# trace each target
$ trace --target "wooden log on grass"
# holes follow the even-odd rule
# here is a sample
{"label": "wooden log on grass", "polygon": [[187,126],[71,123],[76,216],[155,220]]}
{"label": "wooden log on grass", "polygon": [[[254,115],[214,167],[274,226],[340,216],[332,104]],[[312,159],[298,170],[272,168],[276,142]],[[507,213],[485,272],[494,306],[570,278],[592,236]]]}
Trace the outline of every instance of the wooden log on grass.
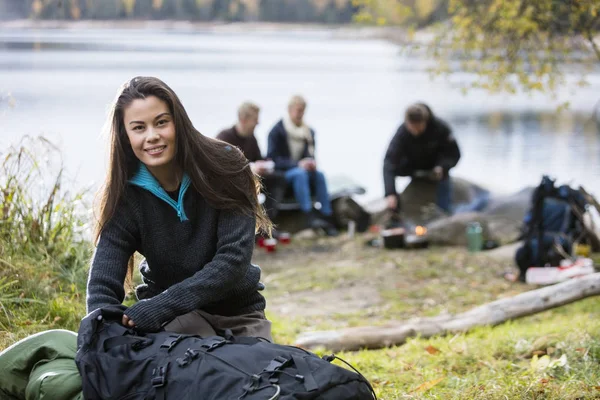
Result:
{"label": "wooden log on grass", "polygon": [[403,344],[409,338],[419,336],[425,338],[440,335],[463,332],[482,326],[493,326],[511,320],[531,315],[593,296],[600,295],[600,273],[595,273],[554,285],[527,292],[511,297],[498,300],[475,308],[466,312],[455,315],[446,315],[430,318],[421,318],[378,327],[371,326],[350,328],[334,331],[320,331],[301,334],[296,341],[296,345],[308,349],[323,347],[331,351],[351,351],[363,349],[374,349]]}

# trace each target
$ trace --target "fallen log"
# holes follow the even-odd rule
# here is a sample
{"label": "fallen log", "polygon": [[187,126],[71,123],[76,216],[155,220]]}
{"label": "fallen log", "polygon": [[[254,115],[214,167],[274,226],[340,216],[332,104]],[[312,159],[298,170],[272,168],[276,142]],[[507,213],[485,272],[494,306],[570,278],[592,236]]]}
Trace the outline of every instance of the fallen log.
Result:
{"label": "fallen log", "polygon": [[318,331],[301,334],[296,341],[296,345],[308,349],[323,347],[331,351],[351,351],[363,349],[374,349],[403,344],[409,338],[419,336],[424,338],[453,333],[465,332],[476,327],[497,325],[507,321],[531,315],[593,296],[600,295],[600,272],[546,287],[519,294],[513,297],[501,299],[475,308],[466,312],[455,315],[446,315],[430,318],[421,318],[379,327],[372,326],[348,328],[335,331]]}

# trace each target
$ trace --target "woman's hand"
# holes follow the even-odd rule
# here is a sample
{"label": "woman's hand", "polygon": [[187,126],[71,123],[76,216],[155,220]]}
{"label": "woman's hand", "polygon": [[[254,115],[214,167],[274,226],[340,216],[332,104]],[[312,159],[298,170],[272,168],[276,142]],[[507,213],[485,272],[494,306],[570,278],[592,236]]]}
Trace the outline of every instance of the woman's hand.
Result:
{"label": "woman's hand", "polygon": [[134,321],[130,319],[127,315],[124,314],[122,318],[122,325],[126,327],[131,328],[135,327],[135,325]]}

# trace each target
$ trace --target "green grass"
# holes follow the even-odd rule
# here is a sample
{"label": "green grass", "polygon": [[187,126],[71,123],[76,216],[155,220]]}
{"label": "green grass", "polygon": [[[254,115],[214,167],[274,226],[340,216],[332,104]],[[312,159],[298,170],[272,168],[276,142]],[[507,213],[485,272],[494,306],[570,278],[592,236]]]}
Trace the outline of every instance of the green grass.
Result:
{"label": "green grass", "polygon": [[[600,303],[597,299],[589,299],[578,304],[493,328],[480,328],[468,334],[430,339],[411,339],[403,346],[387,349],[338,354],[351,363],[373,382],[379,397],[385,399],[415,398],[450,399],[587,399],[600,398]],[[535,347],[542,358],[548,352],[550,360],[558,360],[564,355],[567,361],[567,365],[544,368],[541,362],[533,363],[532,352]],[[536,341],[550,344],[542,346],[534,346]]]}
{"label": "green grass", "polygon": [[[467,334],[429,339],[411,339],[402,347],[338,354],[354,365],[372,381],[380,398],[387,399],[421,398],[442,399],[600,399],[600,299],[592,298],[554,310],[492,328],[481,328]],[[490,293],[505,293],[525,289],[520,287],[504,289],[505,283],[496,278],[482,286],[482,290],[469,290],[479,273],[487,275],[486,271],[474,270],[472,278],[461,285],[451,276],[452,270],[440,268],[452,256],[473,262],[477,260],[454,250],[436,249],[427,252],[402,254],[408,259],[439,257],[439,264],[430,264],[439,272],[433,285],[429,277],[421,278],[390,266],[379,271],[366,270],[364,276],[357,276],[355,266],[348,266],[349,274],[341,273],[341,280],[329,271],[347,268],[342,265],[328,269],[328,265],[337,265],[342,252],[307,254],[304,258],[281,253],[272,259],[276,270],[278,261],[288,260],[289,279],[294,281],[304,274],[290,272],[297,268],[320,269],[328,272],[315,271],[304,276],[330,280],[312,295],[317,297],[338,285],[353,285],[352,279],[365,280],[365,276],[372,276],[371,281],[382,287],[381,312],[372,309],[344,310],[342,306],[336,314],[293,316],[267,312],[272,320],[275,338],[281,343],[293,343],[298,334],[307,330],[382,323],[441,311],[433,302],[449,301],[454,303],[442,305],[447,310],[460,311],[490,299]],[[30,298],[37,301],[4,303],[11,318],[1,313],[0,349],[21,338],[44,329],[61,328],[77,331],[78,322],[84,313],[84,289],[56,273],[57,269],[52,260],[45,260],[46,264],[31,264],[31,257],[12,257],[17,272],[8,275],[3,268],[4,277],[11,275],[16,281],[8,292],[16,293],[16,298]],[[268,302],[278,304],[277,296],[283,296],[287,282],[280,273],[279,283],[267,291]],[[266,281],[271,274],[268,257],[259,255]],[[384,252],[373,257],[385,263],[400,254],[393,252]],[[415,282],[413,286],[402,285],[395,296],[392,287],[399,281]],[[545,366],[545,354],[557,365]],[[538,351],[539,361],[533,361],[533,351]],[[563,367],[557,363],[564,356],[567,362]],[[446,290],[450,286],[458,288],[453,292]],[[384,275],[388,279],[378,280],[378,275]],[[299,283],[297,287],[304,291],[305,285]],[[299,251],[290,247],[289,253]],[[85,268],[79,273],[85,275]]]}
{"label": "green grass", "polygon": [[[266,286],[267,315],[273,322],[274,337],[279,343],[293,344],[299,334],[306,331],[368,325],[381,325],[414,317],[460,312],[481,304],[532,289],[524,285],[507,283],[499,275],[509,265],[482,255],[472,255],[461,249],[435,248],[422,251],[385,251],[364,246],[365,236],[351,240],[342,238],[297,241],[272,255],[257,250],[254,261],[261,265]],[[466,334],[427,339],[413,338],[400,347],[337,354],[358,368],[372,382],[380,399],[600,399],[600,298],[591,298],[573,304],[494,327],[480,328]],[[68,206],[79,196],[53,190],[52,207],[44,207],[49,196],[37,203],[28,194],[30,189],[17,179],[0,182],[0,252],[0,350],[33,333],[59,328],[77,331],[79,321],[85,312],[85,288],[91,245],[77,235],[87,223],[76,208]]]}
{"label": "green grass", "polygon": [[[441,312],[460,312],[501,297],[513,295],[533,288],[519,284],[510,284],[499,276],[507,267],[507,263],[492,260],[483,254],[471,255],[461,249],[436,248],[425,251],[385,251],[363,247],[361,238],[353,242],[341,240],[330,243],[330,253],[310,252],[311,244],[300,241],[272,256],[257,252],[256,260],[264,270],[265,280],[269,285],[266,293],[271,307],[268,315],[274,322],[274,335],[277,341],[293,343],[298,334],[306,331],[366,325],[379,325],[418,316],[437,315]],[[373,384],[379,397],[385,399],[600,399],[600,298],[591,298],[579,302],[495,327],[480,328],[466,334],[428,339],[413,338],[402,346],[378,350],[343,353],[337,354],[355,365]],[[379,303],[370,307],[356,309],[346,308],[347,295],[339,296],[335,313],[325,314],[306,312],[305,305],[318,305],[322,299],[329,299],[327,291],[350,293],[359,285],[373,286],[379,294]],[[289,295],[299,306],[291,309],[284,303]],[[306,292],[304,278],[319,289]],[[291,315],[299,309],[303,315]]]}

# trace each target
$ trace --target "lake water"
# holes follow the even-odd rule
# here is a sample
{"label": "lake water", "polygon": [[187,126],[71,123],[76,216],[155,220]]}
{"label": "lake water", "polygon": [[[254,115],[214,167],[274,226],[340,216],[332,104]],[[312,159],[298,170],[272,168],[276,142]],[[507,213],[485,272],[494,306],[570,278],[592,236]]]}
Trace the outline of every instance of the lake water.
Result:
{"label": "lake water", "polygon": [[[237,105],[246,99],[253,100],[263,108],[256,133],[264,153],[269,129],[283,116],[290,95],[300,93],[308,99],[306,121],[316,129],[317,157],[320,167],[329,176],[348,175],[369,189],[365,200],[383,195],[382,161],[387,145],[401,120],[404,108],[413,101],[426,101],[436,114],[450,123],[464,155],[453,174],[479,182],[493,190],[507,192],[538,183],[544,172],[562,181],[583,185],[600,195],[600,148],[598,119],[591,116],[600,97],[600,74],[589,76],[590,86],[583,88],[566,87],[560,90],[556,100],[547,95],[493,95],[478,91],[462,94],[457,84],[471,77],[464,74],[454,75],[451,80],[433,79],[426,73],[426,61],[401,54],[397,46],[382,40],[351,40],[342,38],[331,30],[296,31],[290,30],[235,31],[202,29],[191,31],[125,30],[0,29],[0,152],[25,135],[45,135],[61,146],[69,175],[80,184],[99,185],[105,172],[106,141],[101,134],[107,107],[122,82],[136,75],[155,75],[167,82],[179,95],[197,128],[206,135],[213,136],[235,122]],[[571,101],[570,111],[558,114],[555,107],[563,101]],[[7,106],[9,92],[15,105]],[[568,75],[567,80],[576,80],[577,76]]]}

